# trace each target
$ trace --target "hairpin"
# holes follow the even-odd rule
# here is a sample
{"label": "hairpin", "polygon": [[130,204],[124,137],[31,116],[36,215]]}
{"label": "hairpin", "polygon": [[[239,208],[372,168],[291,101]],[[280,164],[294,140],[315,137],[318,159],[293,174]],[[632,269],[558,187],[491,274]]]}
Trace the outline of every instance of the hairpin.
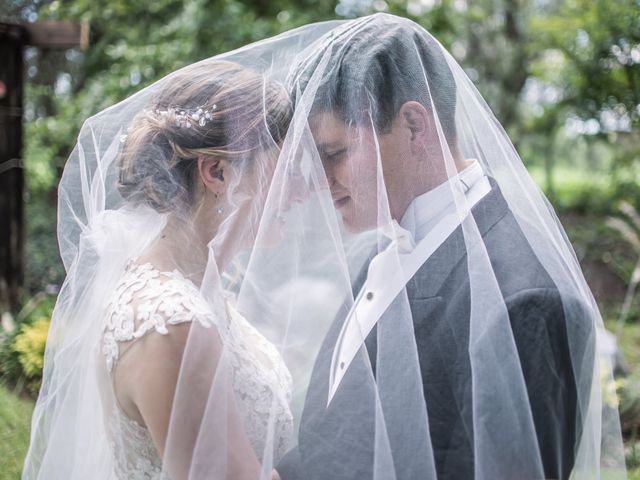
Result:
{"label": "hairpin", "polygon": [[155,109],[154,112],[157,115],[175,115],[176,126],[179,128],[183,127],[187,128],[191,128],[193,122],[196,122],[200,127],[204,127],[207,123],[213,119],[213,115],[217,107],[216,103],[211,106],[212,107],[207,109],[202,106],[191,109],[182,109],[171,107],[165,110]]}

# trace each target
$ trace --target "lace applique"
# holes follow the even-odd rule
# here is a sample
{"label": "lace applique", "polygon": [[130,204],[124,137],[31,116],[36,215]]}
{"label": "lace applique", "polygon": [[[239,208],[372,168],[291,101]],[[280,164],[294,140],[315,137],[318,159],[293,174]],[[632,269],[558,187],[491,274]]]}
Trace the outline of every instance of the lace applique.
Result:
{"label": "lace applique", "polygon": [[138,480],[157,480],[162,478],[162,462],[147,429],[128,417],[115,404],[113,411],[114,424],[112,424],[110,433],[112,448],[116,455],[115,471],[117,479]]}
{"label": "lace applique", "polygon": [[[289,442],[293,434],[293,420],[289,406],[292,395],[292,378],[277,349],[227,302],[228,317],[221,322],[216,319],[195,285],[177,272],[160,272],[151,265],[130,263],[117,287],[108,309],[103,331],[102,350],[110,372],[118,361],[120,343],[135,341],[151,331],[165,335],[169,333],[167,326],[195,320],[206,327],[217,326],[231,361],[233,387],[247,436],[258,458],[263,455],[267,439],[273,438],[273,463],[277,464],[289,447]],[[111,426],[118,478],[152,480],[161,479],[162,462],[152,442],[148,430],[131,419],[116,404],[112,419],[117,427]]]}
{"label": "lace applique", "polygon": [[227,305],[231,318],[228,343],[235,346],[232,357],[232,365],[234,373],[234,390],[239,398],[239,408],[245,419],[253,416],[262,420],[245,422],[245,429],[255,452],[263,452],[265,440],[269,437],[269,417],[276,418],[273,435],[274,441],[274,464],[287,452],[289,441],[293,434],[293,419],[289,406],[292,399],[292,378],[278,351],[273,344],[269,342],[243,317],[232,306]]}
{"label": "lace applique", "polygon": [[[130,263],[122,279],[116,289],[113,302],[109,306],[107,320],[103,330],[102,349],[107,361],[107,367],[110,372],[119,355],[119,343],[128,342],[141,337],[153,330],[164,335],[168,334],[167,325],[175,325],[189,321],[196,320],[205,327],[215,325],[210,311],[194,284],[188,281],[177,271],[161,273],[150,264],[141,264]],[[137,307],[132,305],[135,296]]]}

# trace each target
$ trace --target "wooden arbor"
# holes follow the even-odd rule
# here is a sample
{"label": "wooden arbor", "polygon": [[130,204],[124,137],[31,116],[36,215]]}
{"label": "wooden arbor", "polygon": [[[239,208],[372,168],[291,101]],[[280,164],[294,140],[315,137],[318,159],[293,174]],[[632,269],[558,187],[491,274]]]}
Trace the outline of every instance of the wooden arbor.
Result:
{"label": "wooden arbor", "polygon": [[22,126],[24,77],[23,72],[23,49],[29,45],[45,49],[64,49],[76,47],[86,48],[88,41],[88,27],[87,23],[55,22],[44,22],[29,24],[14,24],[0,23],[0,313],[8,309],[15,310],[18,305],[24,279],[24,174],[22,158],[23,133]]}

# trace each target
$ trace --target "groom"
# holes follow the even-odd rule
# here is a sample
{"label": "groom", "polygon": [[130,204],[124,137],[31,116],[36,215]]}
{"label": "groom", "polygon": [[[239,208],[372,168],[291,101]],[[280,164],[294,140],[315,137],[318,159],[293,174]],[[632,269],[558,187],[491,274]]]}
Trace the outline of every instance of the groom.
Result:
{"label": "groom", "polygon": [[[448,151],[488,256],[507,310],[527,392],[525,409],[530,409],[545,478],[569,478],[580,434],[576,379],[581,364],[588,365],[594,349],[589,317],[573,331],[582,332],[582,358],[571,358],[564,316],[566,301],[533,251],[495,181],[486,175],[478,161],[465,159],[458,145],[455,121],[456,91],[453,75],[434,40],[410,22],[378,14],[353,22],[339,33],[332,32],[320,57],[299,67],[295,96],[319,80],[313,74],[319,64],[329,65],[318,86],[309,124],[322,160],[335,205],[348,231],[359,232],[377,228],[378,211],[376,158],[380,158],[390,215],[416,244],[426,238],[447,212],[456,212],[442,150]],[[435,470],[439,479],[474,479],[474,430],[469,353],[470,281],[463,230],[459,226],[434,248],[405,286],[412,316]],[[344,311],[331,326],[316,360],[304,406],[297,447],[288,453],[276,468],[283,480],[373,480],[377,439],[374,408],[367,385],[352,371],[368,367],[354,360],[336,385],[330,385],[339,343],[344,343],[346,315]],[[411,445],[412,434],[405,429],[404,435],[389,434],[388,440],[396,479],[409,480],[428,477],[425,445]],[[375,324],[361,349],[368,357],[367,364],[375,376],[378,341]],[[354,286],[354,295],[371,280],[365,268]],[[493,478],[519,478],[516,472],[500,472]],[[391,307],[377,321],[378,325],[394,315]],[[439,146],[444,135],[446,148]],[[426,75],[428,87],[420,80]]]}

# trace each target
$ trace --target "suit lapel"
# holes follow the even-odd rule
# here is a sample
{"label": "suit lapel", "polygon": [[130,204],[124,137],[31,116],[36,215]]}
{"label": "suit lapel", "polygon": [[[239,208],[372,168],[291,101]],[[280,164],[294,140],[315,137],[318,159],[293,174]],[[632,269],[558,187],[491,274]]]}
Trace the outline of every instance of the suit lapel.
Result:
{"label": "suit lapel", "polygon": [[[453,270],[466,255],[466,244],[462,226],[458,226],[442,245],[427,260],[407,284],[407,292],[410,303],[416,299],[426,299],[437,296],[442,286]],[[495,181],[490,177],[491,191],[472,208],[472,217],[467,217],[466,222],[474,221],[482,238],[493,226],[509,212],[508,206]],[[473,227],[472,223],[468,224]]]}
{"label": "suit lapel", "polygon": [[[462,229],[460,225],[425,263],[408,283],[406,288],[409,301],[414,317],[414,323],[427,317],[441,305],[442,301],[438,296],[440,289],[455,267],[463,258],[466,252],[465,241]],[[310,396],[314,398],[314,408],[325,408],[328,391],[329,371],[333,352],[339,333],[349,311],[351,302],[347,301],[343,305],[329,330],[318,355],[310,383],[305,410],[308,414]],[[473,217],[482,237],[494,225],[510,211],[495,181],[490,177],[491,191],[471,209]],[[365,343],[374,372],[376,356],[376,337],[377,329],[375,326],[368,336]],[[366,278],[368,261],[354,283],[353,293],[355,298]],[[381,318],[386,318],[388,311]],[[344,387],[344,381],[339,387]]]}

